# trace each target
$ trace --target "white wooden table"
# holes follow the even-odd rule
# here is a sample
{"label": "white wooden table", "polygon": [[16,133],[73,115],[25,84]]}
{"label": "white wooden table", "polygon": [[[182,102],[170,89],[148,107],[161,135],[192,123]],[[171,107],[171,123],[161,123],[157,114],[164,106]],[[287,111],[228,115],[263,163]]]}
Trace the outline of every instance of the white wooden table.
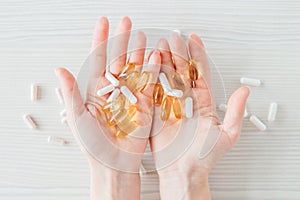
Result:
{"label": "white wooden table", "polygon": [[[260,133],[245,119],[242,136],[237,146],[215,166],[210,178],[213,199],[300,199],[300,96],[299,92],[300,86],[300,2],[296,0],[279,1],[275,0],[266,1],[253,0],[249,1],[195,0],[183,1],[179,0],[167,1],[156,0],[148,1],[128,0],[130,1],[112,0],[93,1],[75,0],[52,1],[24,0],[1,0],[0,5],[0,122],[0,199],[10,200],[25,199],[69,199],[76,200],[89,199],[89,170],[86,162],[76,145],[68,129],[60,123],[59,112],[62,108],[57,102],[54,89],[58,84],[53,70],[60,66],[67,66],[76,72],[87,55],[89,50],[93,27],[97,18],[102,15],[108,16],[114,28],[121,16],[128,15],[133,19],[134,28],[151,27],[179,29],[186,33],[195,32],[202,36],[210,55],[223,75],[228,95],[239,86],[239,77],[246,76],[258,78],[263,81],[262,87],[253,89],[248,106],[250,112],[256,114],[265,120],[270,101],[276,101],[280,104],[276,123],[268,124],[268,131]],[[20,116],[28,112],[32,113],[40,123],[41,131],[31,131],[24,124]],[[159,199],[158,191],[149,191],[148,186],[156,177],[143,177],[142,199]],[[36,103],[29,102],[29,90],[31,82],[38,82],[42,88],[42,100]],[[49,135],[58,135],[71,141],[70,145],[63,147],[46,144],[46,140]]]}

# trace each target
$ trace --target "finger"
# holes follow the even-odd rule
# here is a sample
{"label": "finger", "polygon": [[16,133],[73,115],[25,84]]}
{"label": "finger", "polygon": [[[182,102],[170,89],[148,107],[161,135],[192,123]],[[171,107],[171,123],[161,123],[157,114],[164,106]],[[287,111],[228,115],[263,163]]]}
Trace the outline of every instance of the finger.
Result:
{"label": "finger", "polygon": [[174,64],[173,63],[172,56],[169,44],[167,40],[163,38],[158,41],[156,46],[157,48],[161,53],[161,62],[162,66],[170,67],[171,68],[175,68]]}
{"label": "finger", "polygon": [[189,60],[188,51],[184,41],[177,33],[172,33],[170,39],[170,46],[175,65],[176,71],[187,77],[188,73],[187,74],[188,70],[187,61]]}
{"label": "finger", "polygon": [[70,112],[72,111],[74,114],[74,116],[78,116],[82,114],[84,112],[85,108],[80,92],[75,79],[73,75],[66,69],[62,68],[59,68],[55,70],[55,72],[60,82],[62,93],[66,107],[67,111]]}
{"label": "finger", "polygon": [[145,69],[145,71],[150,72],[150,79],[146,88],[141,92],[145,95],[149,97],[152,97],[153,88],[155,84],[157,81],[160,69],[161,61],[161,56],[159,51],[157,50],[152,53],[148,63]]}
{"label": "finger", "polygon": [[96,23],[93,35],[92,44],[92,51],[94,51],[92,55],[94,55],[94,62],[89,66],[91,67],[90,71],[91,77],[95,77],[97,78],[104,75],[104,73],[106,66],[106,54],[107,42],[109,31],[109,23],[107,18],[105,17],[101,17]]}
{"label": "finger", "polygon": [[132,24],[130,18],[128,17],[124,17],[121,21],[119,25],[118,25],[115,33],[115,37],[112,45],[111,56],[110,60],[113,62],[110,65],[110,72],[115,75],[119,74],[126,62],[126,57],[128,45],[129,38],[130,36],[130,32]]}
{"label": "finger", "polygon": [[192,60],[194,60],[196,64],[196,66],[201,77],[196,82],[196,87],[205,88],[209,88],[210,84],[210,68],[209,64],[205,50],[204,45],[201,39],[195,34],[191,34],[189,40],[188,44],[189,52],[190,55]]}
{"label": "finger", "polygon": [[132,53],[131,53],[128,61],[136,64],[137,65],[142,65],[144,61],[144,57],[146,45],[146,37],[144,33],[142,32],[138,32],[133,42]]}
{"label": "finger", "polygon": [[232,144],[236,144],[235,143],[239,137],[241,129],[243,118],[246,102],[248,97],[250,93],[250,91],[249,87],[245,86],[244,86],[235,91],[231,96],[228,102],[227,109],[224,120],[223,125],[223,129],[228,135],[232,142]]}

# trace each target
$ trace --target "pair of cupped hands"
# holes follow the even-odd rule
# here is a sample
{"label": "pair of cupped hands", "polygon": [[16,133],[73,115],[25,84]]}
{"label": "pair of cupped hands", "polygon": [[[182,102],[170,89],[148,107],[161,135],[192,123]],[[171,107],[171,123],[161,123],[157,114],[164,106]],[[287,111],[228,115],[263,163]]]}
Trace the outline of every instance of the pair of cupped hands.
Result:
{"label": "pair of cupped hands", "polygon": [[[128,45],[132,23],[128,17],[123,17],[115,31],[116,38],[113,42],[111,51],[107,53],[107,44],[109,32],[109,23],[107,17],[101,17],[96,24],[93,37],[92,48],[96,63],[89,70],[87,94],[81,94],[75,77],[65,68],[56,68],[56,74],[59,79],[65,104],[67,110],[68,124],[80,145],[81,149],[86,153],[91,169],[91,199],[138,199],[140,190],[139,181],[139,170],[143,154],[149,140],[151,149],[160,181],[161,199],[210,199],[208,180],[208,176],[211,169],[220,158],[232,148],[237,141],[240,134],[245,106],[250,91],[248,87],[241,87],[232,94],[227,104],[227,110],[223,122],[220,122],[215,110],[215,105],[211,92],[211,82],[210,68],[204,45],[199,37],[195,34],[189,34],[187,45],[180,35],[174,32],[168,40],[163,38],[158,41],[156,48],[145,58],[146,36],[143,32],[137,32],[133,42],[133,50],[127,58]],[[99,122],[92,104],[86,103],[93,101],[92,96],[95,90],[110,85],[109,81],[104,78],[108,56],[116,59],[109,65],[110,74],[118,75],[123,69],[127,62],[143,65],[145,59],[148,66],[144,69],[150,72],[153,82],[157,81],[160,72],[165,71],[162,67],[166,66],[180,74],[188,81],[188,59],[198,63],[198,70],[201,75],[192,89],[191,85],[184,93],[185,97],[189,96],[193,98],[194,106],[194,114],[191,119],[169,120],[161,125],[160,108],[152,104],[152,96],[154,84],[150,84],[141,92],[136,92],[138,112],[138,120],[142,124],[138,130],[145,137],[133,137],[129,136],[121,138],[115,137],[105,122]],[[199,158],[199,154],[207,138],[217,133],[218,137],[215,144],[203,158]],[[100,104],[104,103],[109,96],[100,97]],[[86,99],[82,98],[82,95],[86,95]]]}

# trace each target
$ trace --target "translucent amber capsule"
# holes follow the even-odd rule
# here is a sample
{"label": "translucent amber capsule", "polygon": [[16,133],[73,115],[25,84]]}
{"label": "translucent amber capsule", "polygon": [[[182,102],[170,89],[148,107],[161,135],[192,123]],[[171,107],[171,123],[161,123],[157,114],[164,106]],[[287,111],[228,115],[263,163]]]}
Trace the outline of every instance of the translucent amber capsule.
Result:
{"label": "translucent amber capsule", "polygon": [[137,83],[136,90],[140,92],[141,91],[145,88],[148,83],[148,82],[150,78],[150,72],[144,71],[139,79],[139,81]]}
{"label": "translucent amber capsule", "polygon": [[173,112],[175,116],[177,119],[181,119],[182,118],[181,103],[179,98],[173,98],[173,105],[172,109],[173,107]]}
{"label": "translucent amber capsule", "polygon": [[182,77],[179,73],[175,72],[174,71],[171,75],[170,83],[172,88],[174,89],[178,89],[184,91],[185,89],[185,85],[184,81]]}
{"label": "translucent amber capsule", "polygon": [[135,70],[135,63],[130,62],[128,63],[124,66],[124,68],[119,75],[119,77],[126,76]]}
{"label": "translucent amber capsule", "polygon": [[131,118],[136,114],[137,110],[137,109],[136,105],[132,105],[134,104],[130,105],[128,109],[128,113]]}
{"label": "translucent amber capsule", "polygon": [[140,77],[140,75],[137,71],[133,71],[131,72],[125,76],[121,77],[120,80],[121,84],[125,85],[127,86],[129,90],[133,91],[136,87]]}
{"label": "translucent amber capsule", "polygon": [[168,96],[165,96],[162,102],[161,109],[161,111],[160,116],[162,121],[167,121],[169,118],[172,105],[172,98]]}
{"label": "translucent amber capsule", "polygon": [[107,124],[109,126],[115,126],[116,124],[114,121],[112,117],[112,113],[110,112],[106,112],[108,113],[105,113]]}
{"label": "translucent amber capsule", "polygon": [[190,60],[188,64],[189,74],[190,79],[193,81],[197,80],[199,75],[199,73],[197,69],[194,61],[192,60]]}
{"label": "translucent amber capsule", "polygon": [[154,86],[153,93],[153,101],[155,105],[161,105],[164,93],[164,91],[160,83],[158,83]]}
{"label": "translucent amber capsule", "polygon": [[118,129],[117,130],[115,134],[116,137],[119,138],[123,138],[127,136],[127,134],[122,131]]}
{"label": "translucent amber capsule", "polygon": [[123,109],[122,109],[115,112],[112,117],[116,124],[120,130],[127,134],[129,134],[137,128],[138,126],[135,122],[131,120],[131,118],[128,113],[127,110]]}
{"label": "translucent amber capsule", "polygon": [[193,79],[191,82],[191,87],[194,88],[196,87],[196,83]]}
{"label": "translucent amber capsule", "polygon": [[119,96],[114,99],[110,102],[106,102],[102,107],[103,112],[108,113],[106,112],[111,112],[122,109],[123,108],[124,108],[126,101],[126,97],[125,99],[124,95],[120,94]]}

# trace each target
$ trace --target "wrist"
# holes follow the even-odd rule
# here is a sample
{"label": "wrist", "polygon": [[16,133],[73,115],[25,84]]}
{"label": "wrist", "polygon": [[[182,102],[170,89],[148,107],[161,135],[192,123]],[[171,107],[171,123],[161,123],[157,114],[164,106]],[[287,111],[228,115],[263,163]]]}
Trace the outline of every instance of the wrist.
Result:
{"label": "wrist", "polygon": [[91,200],[105,199],[109,200],[116,199],[125,199],[123,200],[132,199],[140,199],[140,177],[138,173],[130,173],[122,172],[112,169],[101,164],[90,163],[91,185]]}

